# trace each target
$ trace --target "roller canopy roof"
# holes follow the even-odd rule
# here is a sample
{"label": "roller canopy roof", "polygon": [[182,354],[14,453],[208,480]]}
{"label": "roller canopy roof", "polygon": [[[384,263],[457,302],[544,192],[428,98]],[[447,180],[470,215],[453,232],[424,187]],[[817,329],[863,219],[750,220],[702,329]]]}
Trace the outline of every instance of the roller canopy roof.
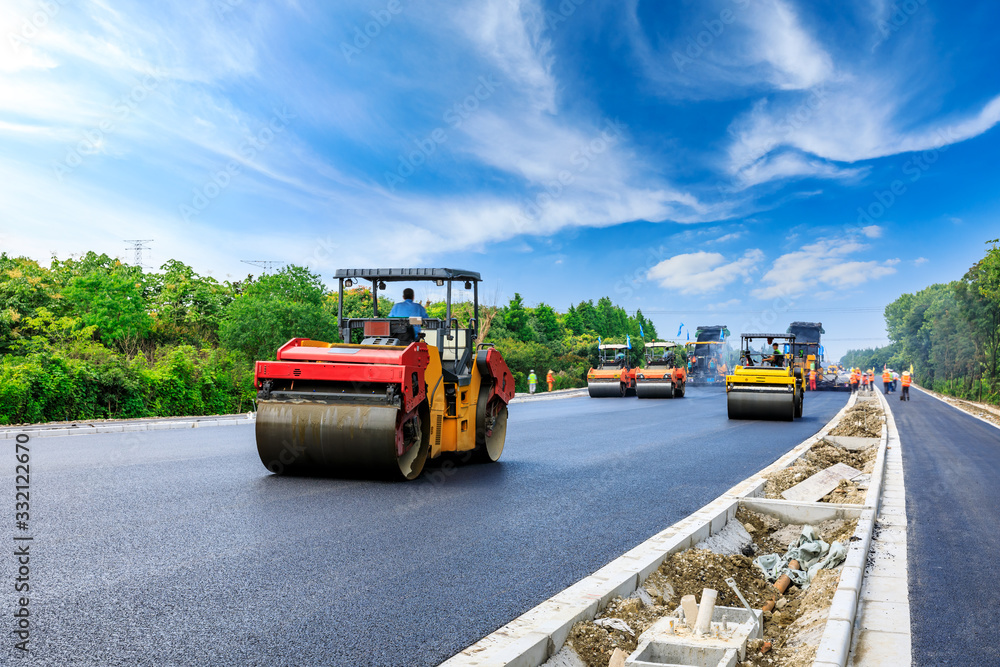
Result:
{"label": "roller canopy roof", "polygon": [[481,281],[481,274],[477,272],[450,268],[383,268],[379,269],[338,269],[334,277],[341,278],[352,278],[369,280],[394,281],[420,281],[425,280],[429,281],[444,280],[467,281]]}

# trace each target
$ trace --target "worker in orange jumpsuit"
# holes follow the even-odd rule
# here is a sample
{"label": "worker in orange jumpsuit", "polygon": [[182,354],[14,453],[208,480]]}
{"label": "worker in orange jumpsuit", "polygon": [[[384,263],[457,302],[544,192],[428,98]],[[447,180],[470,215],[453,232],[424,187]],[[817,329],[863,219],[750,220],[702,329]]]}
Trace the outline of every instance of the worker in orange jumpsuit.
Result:
{"label": "worker in orange jumpsuit", "polygon": [[850,384],[852,393],[856,393],[858,391],[859,379],[859,375],[856,369],[852,369],[850,376]]}
{"label": "worker in orange jumpsuit", "polygon": [[910,400],[909,390],[912,383],[912,377],[909,371],[905,371],[902,375],[902,391],[900,396],[900,400],[906,401]]}
{"label": "worker in orange jumpsuit", "polygon": [[892,380],[890,371],[886,368],[883,372],[882,377],[884,391],[885,395],[889,393],[890,387]]}
{"label": "worker in orange jumpsuit", "polygon": [[809,376],[809,387],[811,391],[816,391],[817,372],[814,366],[810,371]]}
{"label": "worker in orange jumpsuit", "polygon": [[871,389],[871,374],[867,371],[862,372],[862,388],[865,393],[869,393]]}
{"label": "worker in orange jumpsuit", "polygon": [[554,388],[555,380],[553,371],[550,369],[547,374],[546,381],[547,381],[548,389],[551,392]]}

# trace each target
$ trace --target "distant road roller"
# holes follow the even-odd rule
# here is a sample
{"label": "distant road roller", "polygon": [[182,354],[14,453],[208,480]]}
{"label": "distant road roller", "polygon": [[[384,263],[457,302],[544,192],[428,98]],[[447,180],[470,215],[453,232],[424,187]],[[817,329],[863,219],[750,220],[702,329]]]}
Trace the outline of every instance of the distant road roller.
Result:
{"label": "distant road roller", "polygon": [[[755,419],[792,421],[803,414],[805,386],[802,370],[790,364],[795,335],[755,333],[742,335],[740,362],[726,380],[729,419]],[[755,340],[762,346],[758,351],[754,349]]]}
{"label": "distant road roller", "polygon": [[676,342],[651,342],[645,344],[645,368],[635,370],[635,390],[638,398],[682,398],[685,394],[687,375],[686,368],[679,366],[674,352],[682,348]]}
{"label": "distant road roller", "polygon": [[[509,403],[516,391],[513,377],[500,352],[488,344],[477,344],[479,329],[478,288],[480,273],[455,269],[339,269],[339,326],[344,343],[328,343],[296,337],[277,350],[277,361],[256,361],[255,379],[258,396],[256,443],[263,465],[276,474],[382,477],[410,480],[419,477],[427,461],[448,452],[466,452],[479,461],[497,462],[504,448]],[[390,282],[430,281],[447,288],[445,319],[379,317],[378,294]],[[361,319],[344,318],[344,289],[362,281],[370,281],[374,317]],[[465,327],[452,314],[452,285],[457,281],[473,291],[473,316]],[[356,330],[362,339],[359,345],[350,343]]]}
{"label": "distant road roller", "polygon": [[598,348],[599,356],[599,363],[597,368],[591,368],[588,372],[588,392],[591,397],[623,397],[635,394],[635,371],[630,368],[628,357],[628,346],[624,344],[599,344]]}

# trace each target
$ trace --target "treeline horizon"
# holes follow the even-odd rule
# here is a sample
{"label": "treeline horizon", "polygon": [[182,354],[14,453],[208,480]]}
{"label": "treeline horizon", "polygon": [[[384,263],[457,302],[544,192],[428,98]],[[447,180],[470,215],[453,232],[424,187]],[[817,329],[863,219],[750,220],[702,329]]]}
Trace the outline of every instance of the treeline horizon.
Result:
{"label": "treeline horizon", "polygon": [[886,366],[898,370],[914,368],[915,381],[926,388],[959,398],[1000,403],[1000,244],[1000,238],[986,242],[989,247],[984,257],[973,265],[961,278],[948,283],[934,284],[912,294],[904,294],[886,307],[885,316],[890,346],[849,351],[843,358],[844,365],[880,369]]}
{"label": "treeline horizon", "polygon": [[[198,274],[185,263],[170,259],[156,271],[147,271],[104,254],[89,252],[77,258],[54,260],[46,267],[31,258],[0,256],[0,424],[237,413],[254,409],[253,361],[274,359],[277,348],[295,336],[341,343],[337,324],[338,294],[327,289],[318,274],[293,264],[273,273],[229,282]],[[503,354],[515,376],[519,392],[527,389],[527,373],[555,371],[557,389],[584,386],[587,369],[597,362],[597,342],[632,342],[632,363],[642,359],[643,341],[656,339],[656,327],[638,311],[633,317],[607,297],[579,302],[560,313],[545,302],[529,308],[518,292],[503,306],[480,304],[482,342],[493,343]],[[344,316],[359,318],[372,316],[371,294],[366,287],[345,290]],[[467,301],[453,304],[454,314],[467,323],[472,307]],[[433,302],[427,307],[430,317],[444,317],[445,303]],[[380,297],[379,314],[387,314],[394,301]]]}

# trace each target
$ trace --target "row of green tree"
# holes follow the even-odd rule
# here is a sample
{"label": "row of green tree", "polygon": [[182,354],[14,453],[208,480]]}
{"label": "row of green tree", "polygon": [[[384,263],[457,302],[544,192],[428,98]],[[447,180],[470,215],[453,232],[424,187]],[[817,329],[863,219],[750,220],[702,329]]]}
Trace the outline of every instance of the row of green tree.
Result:
{"label": "row of green tree", "polygon": [[945,284],[935,284],[913,294],[904,294],[886,308],[885,316],[890,345],[882,348],[850,351],[842,361],[847,366],[906,369],[913,365],[916,382],[928,388],[961,398],[1000,402],[1000,272],[1000,240],[994,240],[983,258],[970,268],[961,279]]}
{"label": "row of green tree", "polygon": [[[328,291],[319,276],[302,267],[288,266],[275,273],[238,281],[218,281],[172,259],[156,271],[147,271],[92,252],[78,258],[52,261],[48,268],[29,258],[0,256],[0,424],[90,419],[231,413],[254,409],[253,361],[273,358],[278,347],[294,336],[339,342],[337,323],[338,295]],[[643,339],[655,339],[656,327],[639,313],[632,317],[608,298],[582,302],[561,313],[545,303],[529,308],[517,293],[506,305],[482,305],[480,316],[484,341],[494,343],[503,353],[517,379],[518,389],[525,390],[528,372],[555,372],[557,388],[583,386],[587,369],[597,363],[597,342],[633,342],[632,363],[641,359]],[[344,312],[349,317],[371,317],[371,293],[365,288],[346,290]],[[455,315],[467,321],[472,314],[469,304],[456,304]],[[444,317],[444,303],[427,303],[431,317]],[[387,313],[393,302],[380,298],[379,313]]]}

